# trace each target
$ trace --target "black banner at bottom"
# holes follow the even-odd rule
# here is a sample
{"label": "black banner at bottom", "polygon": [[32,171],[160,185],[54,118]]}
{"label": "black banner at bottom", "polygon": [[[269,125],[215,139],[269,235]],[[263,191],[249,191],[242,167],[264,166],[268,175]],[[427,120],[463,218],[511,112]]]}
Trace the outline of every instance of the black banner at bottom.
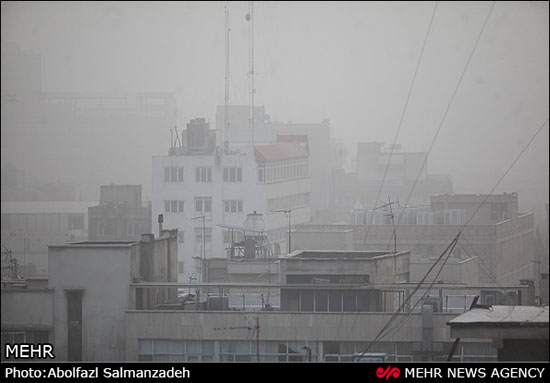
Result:
{"label": "black banner at bottom", "polygon": [[18,362],[3,362],[1,365],[3,382],[41,382],[57,379],[68,381],[89,382],[97,381],[168,382],[183,381],[208,382],[218,378],[228,381],[236,380],[240,382],[264,380],[268,378],[300,380],[341,381],[345,379],[374,382],[412,382],[439,381],[464,383],[469,382],[522,382],[526,381],[537,382],[548,381],[548,363],[543,362],[457,363],[421,363],[304,363],[176,363],[124,362],[102,363],[44,362],[40,363]]}

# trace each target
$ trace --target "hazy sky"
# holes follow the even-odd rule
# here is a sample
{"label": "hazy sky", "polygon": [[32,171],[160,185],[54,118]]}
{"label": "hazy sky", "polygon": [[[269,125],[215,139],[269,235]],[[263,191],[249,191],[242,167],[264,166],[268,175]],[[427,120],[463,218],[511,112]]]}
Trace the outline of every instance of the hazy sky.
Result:
{"label": "hazy sky", "polygon": [[[255,29],[256,103],[265,106],[273,121],[318,122],[328,117],[332,124],[332,136],[344,139],[354,152],[358,141],[393,141],[435,2],[429,2],[306,2],[259,2],[254,5]],[[42,54],[42,86],[44,91],[109,92],[121,94],[145,91],[169,91],[177,94],[179,124],[201,115],[214,121],[215,106],[224,103],[224,2],[176,3],[118,2],[1,2],[1,39]],[[456,192],[487,192],[549,114],[549,23],[548,2],[497,2],[429,160],[429,172],[452,174]],[[489,10],[492,2],[441,2],[438,7],[398,142],[407,150],[427,150]],[[531,189],[538,205],[548,200],[548,124],[498,191]],[[232,2],[228,4],[231,16],[231,104],[247,104],[248,26],[245,17],[249,2]],[[159,134],[166,136],[167,127],[159,127]]]}

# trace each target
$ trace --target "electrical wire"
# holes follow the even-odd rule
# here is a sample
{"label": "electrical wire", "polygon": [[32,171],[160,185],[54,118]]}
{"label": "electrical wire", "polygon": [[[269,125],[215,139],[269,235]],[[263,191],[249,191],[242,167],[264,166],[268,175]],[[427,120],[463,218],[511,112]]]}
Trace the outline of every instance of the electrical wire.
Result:
{"label": "electrical wire", "polygon": [[[493,2],[480,31],[463,70],[456,85],[451,97],[433,137],[428,150],[410,191],[405,202],[404,209],[406,209],[413,193],[417,185],[418,181],[427,162],[429,156],[434,146],[453,103],[465,75],[478,45],[492,13],[496,2]],[[398,227],[401,222],[401,216],[397,223],[396,228]]]}
{"label": "electrical wire", "polygon": [[[393,153],[393,149],[396,143],[401,130],[406,112],[408,108],[409,101],[415,84],[417,75],[419,70],[420,64],[422,60],[434,19],[438,5],[438,2],[436,2],[431,16],[430,21],[424,40],[411,83],[400,118],[399,122],[387,162],[380,186],[378,190],[376,199],[374,203],[378,203],[381,193],[389,168],[390,163]],[[367,231],[364,238],[361,248],[364,248],[371,224],[372,224],[373,215],[371,215],[370,221],[367,227]]]}

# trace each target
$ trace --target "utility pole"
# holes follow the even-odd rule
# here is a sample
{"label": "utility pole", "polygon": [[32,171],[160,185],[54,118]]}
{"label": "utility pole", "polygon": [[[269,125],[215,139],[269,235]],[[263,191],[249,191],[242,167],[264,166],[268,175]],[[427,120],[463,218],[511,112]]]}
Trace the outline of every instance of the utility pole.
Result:
{"label": "utility pole", "polygon": [[249,11],[246,16],[246,19],[249,23],[249,119],[250,141],[252,148],[255,146],[254,139],[254,95],[255,91],[254,84],[254,26],[254,15],[253,17],[254,10],[253,5],[253,1],[249,1]]}
{"label": "utility pole", "polygon": [[229,46],[230,42],[229,35],[230,31],[229,20],[229,12],[227,4],[225,7],[225,81],[224,114],[224,129],[223,133],[225,141],[229,141],[229,128],[227,118],[228,120],[228,113],[227,109],[229,104],[229,74],[230,76],[229,67],[229,54],[230,50]]}
{"label": "utility pole", "polygon": [[282,209],[278,210],[270,211],[272,212],[281,212],[287,214],[288,214],[288,252],[290,255],[291,249],[291,215],[292,209]]}
{"label": "utility pole", "polygon": [[260,359],[259,346],[260,328],[259,321],[259,317],[256,317],[256,352],[257,360],[259,363]]}
{"label": "utility pole", "polygon": [[389,195],[388,197],[388,203],[375,208],[374,210],[377,210],[382,208],[389,207],[390,211],[390,214],[385,216],[389,216],[391,220],[392,224],[394,241],[394,253],[397,253],[397,238],[395,225],[394,220],[394,216],[392,208],[393,203],[394,204],[398,204],[398,202],[396,201],[391,201]]}
{"label": "utility pole", "polygon": [[202,234],[203,244],[201,253],[201,271],[199,281],[202,282],[204,281],[204,277],[205,255],[205,219],[205,215],[201,215],[193,218],[190,220],[202,219]]}

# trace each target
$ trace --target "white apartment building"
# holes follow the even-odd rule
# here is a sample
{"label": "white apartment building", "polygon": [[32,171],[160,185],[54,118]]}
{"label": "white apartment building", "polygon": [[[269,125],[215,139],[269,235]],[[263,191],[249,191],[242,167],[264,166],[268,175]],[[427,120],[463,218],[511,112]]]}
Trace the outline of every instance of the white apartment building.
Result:
{"label": "white apartment building", "polygon": [[215,132],[204,119],[195,119],[190,122],[177,145],[173,145],[167,156],[153,156],[153,180],[152,215],[153,227],[156,227],[158,214],[163,214],[164,228],[179,229],[178,248],[178,278],[181,282],[199,281],[201,277],[202,258],[225,258],[231,241],[229,230],[219,225],[242,227],[247,215],[254,212],[262,214],[265,222],[265,231],[271,244],[273,255],[287,251],[288,227],[288,215],[275,210],[291,209],[291,224],[310,222],[311,213],[310,202],[310,180],[308,172],[308,151],[306,146],[297,142],[287,142],[255,146],[230,147],[226,144],[223,148],[215,146]]}

